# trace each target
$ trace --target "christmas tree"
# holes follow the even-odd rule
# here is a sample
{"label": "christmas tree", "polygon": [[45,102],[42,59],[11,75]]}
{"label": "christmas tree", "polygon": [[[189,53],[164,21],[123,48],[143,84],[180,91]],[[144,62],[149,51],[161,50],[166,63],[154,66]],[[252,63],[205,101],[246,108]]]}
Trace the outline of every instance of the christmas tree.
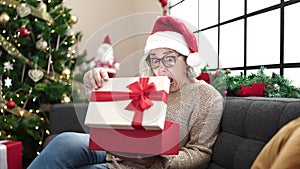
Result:
{"label": "christmas tree", "polygon": [[44,139],[50,134],[48,128],[48,118],[46,105],[57,103],[68,103],[72,101],[71,94],[71,77],[77,57],[78,52],[77,45],[81,38],[81,32],[75,33],[71,31],[72,25],[77,22],[77,17],[71,13],[71,9],[66,8],[63,4],[63,0],[0,0],[0,94],[0,140],[6,139],[19,140],[23,142],[23,159],[25,167],[41,150]]}

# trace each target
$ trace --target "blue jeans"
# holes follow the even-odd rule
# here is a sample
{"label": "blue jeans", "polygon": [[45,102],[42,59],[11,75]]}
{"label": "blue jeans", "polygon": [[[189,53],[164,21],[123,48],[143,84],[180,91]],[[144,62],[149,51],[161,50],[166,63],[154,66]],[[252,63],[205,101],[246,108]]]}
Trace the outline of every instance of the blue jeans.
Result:
{"label": "blue jeans", "polygon": [[89,134],[78,133],[72,132],[67,132],[58,135],[49,143],[41,153],[41,154],[37,156],[29,166],[28,169],[108,169],[106,162],[106,151],[99,151],[89,150],[88,147],[89,138]]}

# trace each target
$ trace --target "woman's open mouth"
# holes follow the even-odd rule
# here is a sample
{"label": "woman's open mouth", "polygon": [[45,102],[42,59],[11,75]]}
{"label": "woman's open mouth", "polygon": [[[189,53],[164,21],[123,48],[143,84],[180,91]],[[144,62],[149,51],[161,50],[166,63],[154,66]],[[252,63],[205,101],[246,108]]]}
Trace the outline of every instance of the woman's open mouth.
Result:
{"label": "woman's open mouth", "polygon": [[173,85],[174,83],[174,79],[170,77],[168,77],[170,81],[170,85]]}

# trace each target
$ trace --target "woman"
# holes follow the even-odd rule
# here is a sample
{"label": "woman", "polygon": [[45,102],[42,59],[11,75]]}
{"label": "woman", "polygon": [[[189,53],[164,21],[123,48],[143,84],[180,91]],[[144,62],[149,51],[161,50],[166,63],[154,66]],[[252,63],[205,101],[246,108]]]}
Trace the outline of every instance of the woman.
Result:
{"label": "woman", "polygon": [[[168,107],[166,119],[180,123],[180,150],[178,155],[151,156],[143,158],[110,153],[103,151],[92,151],[88,150],[88,145],[89,135],[76,133],[64,133],[56,137],[32,163],[28,169],[41,168],[97,168],[108,168],[112,169],[117,168],[135,168],[139,169],[144,168],[151,168],[155,169],[166,168],[180,168],[184,169],[193,168],[206,168],[210,159],[213,145],[217,136],[223,108],[223,99],[219,93],[211,86],[205,82],[196,80],[197,73],[195,73],[194,68],[201,65],[201,58],[197,55],[198,49],[197,42],[193,33],[189,31],[183,23],[173,17],[167,16],[162,16],[156,20],[151,34],[148,38],[146,43],[145,50],[146,57],[142,61],[146,66],[141,68],[141,75],[167,76],[170,80],[170,91],[168,99]],[[108,79],[108,74],[103,69],[95,68],[86,73],[84,77],[84,83],[89,88],[101,88],[106,79]]]}

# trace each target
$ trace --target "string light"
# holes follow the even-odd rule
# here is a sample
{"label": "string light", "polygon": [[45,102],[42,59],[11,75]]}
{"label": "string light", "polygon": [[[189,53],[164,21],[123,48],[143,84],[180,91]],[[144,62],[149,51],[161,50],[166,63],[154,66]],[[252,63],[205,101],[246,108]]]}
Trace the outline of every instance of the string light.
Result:
{"label": "string light", "polygon": [[46,134],[50,135],[50,131],[48,130],[46,130]]}

